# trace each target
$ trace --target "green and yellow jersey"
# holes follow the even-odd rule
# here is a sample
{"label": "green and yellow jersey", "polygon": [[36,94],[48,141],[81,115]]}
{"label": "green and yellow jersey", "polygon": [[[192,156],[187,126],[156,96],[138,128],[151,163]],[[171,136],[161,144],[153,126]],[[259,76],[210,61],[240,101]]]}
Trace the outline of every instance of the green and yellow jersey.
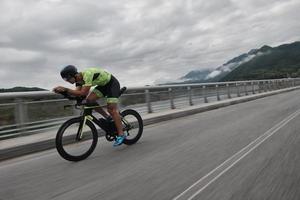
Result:
{"label": "green and yellow jersey", "polygon": [[83,76],[84,84],[81,86],[105,86],[111,79],[111,74],[108,72],[102,69],[96,68],[88,68],[81,72]]}

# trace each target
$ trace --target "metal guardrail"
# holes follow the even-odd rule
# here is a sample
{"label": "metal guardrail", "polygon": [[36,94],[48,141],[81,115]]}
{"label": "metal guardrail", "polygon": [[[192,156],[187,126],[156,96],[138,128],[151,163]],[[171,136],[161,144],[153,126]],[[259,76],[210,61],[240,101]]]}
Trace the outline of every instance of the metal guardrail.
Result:
{"label": "metal guardrail", "polygon": [[[133,87],[129,88],[121,98],[121,105],[137,108],[140,112],[150,113],[158,111],[162,109],[175,109],[181,106],[192,106],[196,104],[205,103],[212,101],[219,101],[223,99],[229,99],[235,97],[239,97],[243,95],[248,95],[286,88],[300,85],[300,78],[290,78],[286,79],[260,80],[247,81],[227,82],[192,84],[165,85],[159,86]],[[64,99],[59,95],[52,92],[44,91],[42,92],[26,92],[4,93],[0,93],[0,139],[9,137],[12,135],[20,135],[37,130],[51,127],[51,126],[60,124],[64,118],[64,120],[77,114],[75,110],[70,110],[66,116],[60,116],[59,112],[62,108],[62,106],[70,104],[69,100]],[[34,113],[43,114],[48,115],[57,113],[58,116],[47,119],[40,119],[43,117],[33,117]],[[3,115],[7,109],[11,109],[8,112],[9,117]]]}

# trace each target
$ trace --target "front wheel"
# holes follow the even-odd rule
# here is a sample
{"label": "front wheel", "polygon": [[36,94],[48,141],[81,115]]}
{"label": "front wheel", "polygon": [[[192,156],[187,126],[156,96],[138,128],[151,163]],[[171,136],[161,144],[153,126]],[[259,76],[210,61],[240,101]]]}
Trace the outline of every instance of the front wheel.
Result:
{"label": "front wheel", "polygon": [[122,111],[121,114],[121,119],[123,127],[124,133],[128,135],[127,136],[123,143],[127,145],[131,145],[135,143],[139,140],[142,135],[143,131],[143,121],[139,113],[134,110],[130,109]]}
{"label": "front wheel", "polygon": [[65,159],[71,161],[80,161],[88,157],[94,150],[97,144],[98,140],[98,134],[96,129],[92,122],[87,119],[84,125],[82,116],[77,118],[73,118],[65,122],[59,129],[56,136],[56,147],[59,154]]}

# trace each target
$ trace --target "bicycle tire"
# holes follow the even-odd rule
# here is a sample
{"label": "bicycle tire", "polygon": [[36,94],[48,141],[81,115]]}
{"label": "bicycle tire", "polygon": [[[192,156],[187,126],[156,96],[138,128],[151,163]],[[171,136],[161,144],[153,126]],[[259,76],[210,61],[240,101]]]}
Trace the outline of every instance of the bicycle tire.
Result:
{"label": "bicycle tire", "polygon": [[87,127],[89,127],[91,131],[92,135],[92,143],[88,150],[84,153],[80,155],[72,155],[66,151],[65,152],[63,141],[63,136],[68,127],[70,127],[70,126],[81,122],[82,118],[83,117],[76,117],[78,118],[73,118],[69,120],[62,124],[62,125],[59,129],[56,136],[56,148],[60,156],[69,161],[73,161],[75,162],[83,160],[87,158],[94,150],[97,144],[98,140],[98,134],[96,129],[93,123],[87,120],[86,123]]}
{"label": "bicycle tire", "polygon": [[[143,132],[143,121],[141,117],[137,111],[131,109],[127,109],[122,112],[121,113],[122,118],[126,118],[125,117],[130,115],[136,119],[136,122],[135,122],[137,126],[133,126],[136,128],[138,128],[137,132],[138,132],[135,137],[131,139],[128,137],[125,139],[123,143],[127,145],[131,145],[136,143],[141,137]],[[126,126],[122,120],[122,122],[123,126],[127,127]],[[130,122],[129,123],[130,125]]]}

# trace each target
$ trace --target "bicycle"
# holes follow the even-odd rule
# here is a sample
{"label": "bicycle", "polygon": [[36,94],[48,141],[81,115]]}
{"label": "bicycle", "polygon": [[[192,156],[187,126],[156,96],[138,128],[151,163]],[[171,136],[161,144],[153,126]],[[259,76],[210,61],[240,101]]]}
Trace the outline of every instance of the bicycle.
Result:
{"label": "bicycle", "polygon": [[[80,161],[85,159],[92,154],[95,149],[97,145],[98,139],[98,132],[95,126],[95,124],[99,126],[104,132],[106,140],[110,142],[114,141],[117,135],[117,130],[114,121],[111,119],[106,119],[102,118],[98,119],[92,114],[94,108],[101,107],[96,103],[91,104],[83,102],[84,97],[75,97],[71,96],[66,93],[61,93],[64,97],[70,100],[76,100],[75,108],[83,110],[82,111],[79,117],[75,117],[68,120],[62,124],[57,133],[55,143],[56,141],[56,148],[60,156],[69,161]],[[127,145],[131,145],[136,143],[141,137],[143,132],[143,121],[141,117],[138,112],[132,109],[127,109],[119,113],[120,114],[124,132],[127,136],[123,143]],[[119,97],[126,89],[126,87],[122,88]]]}

